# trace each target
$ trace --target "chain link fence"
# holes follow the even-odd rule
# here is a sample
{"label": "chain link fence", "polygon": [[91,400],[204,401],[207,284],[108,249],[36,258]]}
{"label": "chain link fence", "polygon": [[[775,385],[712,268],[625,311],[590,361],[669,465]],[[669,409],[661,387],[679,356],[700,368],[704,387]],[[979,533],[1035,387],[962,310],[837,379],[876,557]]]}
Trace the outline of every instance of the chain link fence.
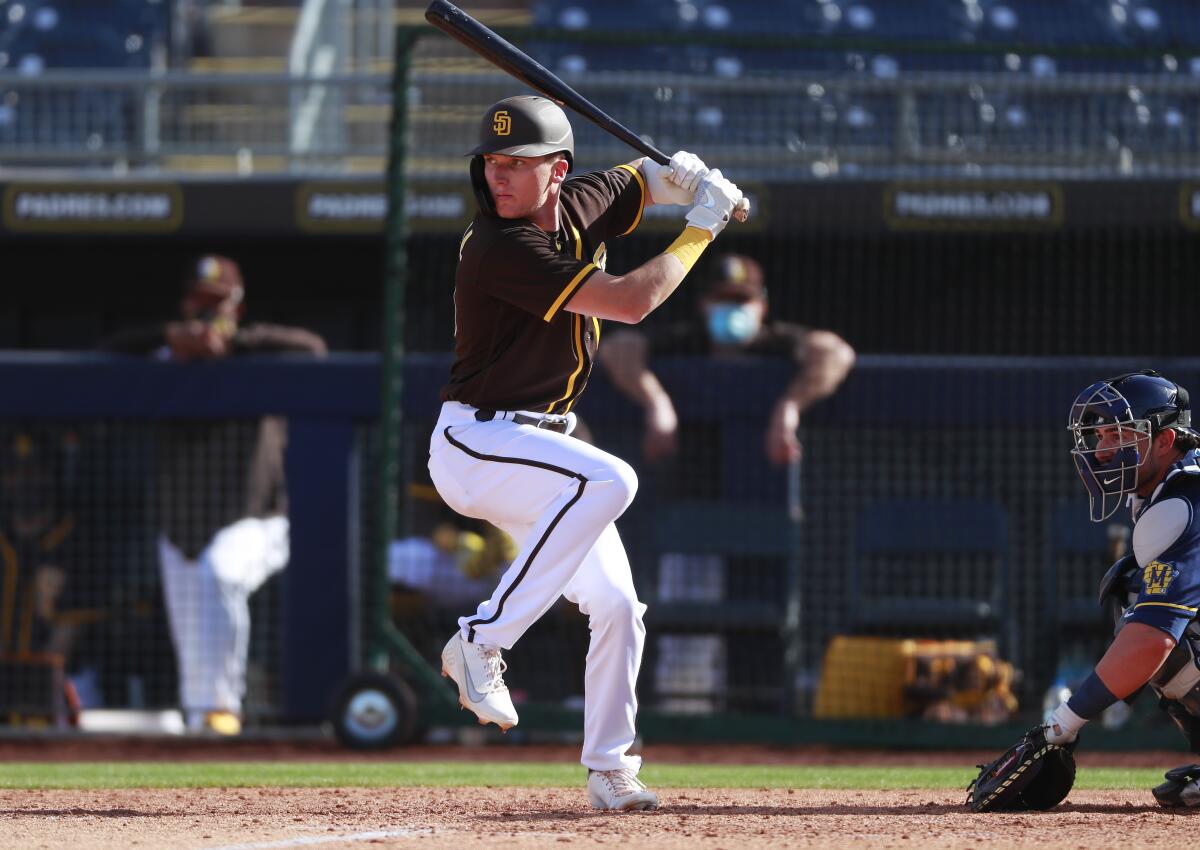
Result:
{"label": "chain link fence", "polygon": [[[641,690],[652,730],[686,717],[748,715],[746,734],[776,735],[767,719],[870,717],[875,681],[854,674],[899,662],[899,673],[876,676],[902,697],[882,714],[988,723],[1038,711],[1044,691],[1102,648],[1107,628],[1089,597],[1124,536],[1121,527],[1087,526],[1061,428],[1073,393],[1096,378],[1129,367],[1156,366],[1195,388],[1189,321],[1195,310],[1195,239],[1182,218],[1118,230],[1094,210],[1062,227],[1060,184],[1037,183],[1027,197],[1049,205],[1036,220],[921,215],[925,204],[973,204],[970,188],[1092,178],[1190,179],[1197,173],[1200,94],[1185,72],[1100,73],[1093,67],[1036,75],[1031,55],[995,49],[974,68],[901,58],[898,74],[864,51],[861,63],[835,64],[816,49],[711,40],[681,52],[682,36],[627,42],[527,31],[522,41],[580,90],[664,150],[689,149],[765,194],[768,226],[729,227],[718,248],[757,257],[766,271],[772,317],[839,334],[863,355],[838,392],[802,414],[802,462],[775,466],[763,450],[766,422],[794,367],[785,361],[721,362],[694,352],[651,362],[679,410],[678,446],[671,457],[654,461],[644,453],[645,414],[597,371],[579,409],[594,442],[635,464],[642,482],[637,501],[621,524],[651,628]],[[406,185],[465,179],[465,159],[484,108],[521,87],[440,37],[418,38],[396,102],[389,76],[0,75],[0,160],[7,171],[53,166],[130,174],[208,170],[241,174],[382,172],[392,142],[387,118],[402,103]],[[336,497],[357,510],[341,554],[350,599],[340,662],[379,654],[375,571],[386,571],[384,615],[430,669],[456,618],[472,609],[506,561],[505,541],[446,512],[425,478],[424,457],[450,338],[449,285],[458,237],[443,231],[401,239],[413,261],[406,297],[409,348],[440,350],[405,366],[422,393],[408,397],[391,447],[373,426],[356,420],[351,441],[362,464]],[[73,533],[89,557],[81,609],[94,612],[69,672],[93,675],[105,706],[166,706],[178,687],[158,566],[161,494],[155,474],[160,422],[91,420],[52,423],[49,440],[88,448],[68,489],[90,519]],[[509,655],[509,680],[522,705],[578,708],[587,623],[566,605],[557,608]],[[289,619],[289,573],[253,596],[246,704],[247,722],[270,724],[285,714],[288,647],[307,635]],[[6,651],[22,653],[21,629],[56,574],[7,568]],[[627,244],[610,246],[610,269],[628,269],[665,246],[677,212],[657,210]],[[577,120],[577,161],[582,171],[630,160],[630,151]],[[15,487],[38,507],[63,472],[30,471],[14,454],[6,465]],[[880,191],[858,192],[864,179],[912,187],[912,219],[880,216]],[[697,320],[696,292],[685,288],[651,324]],[[233,432],[196,460],[207,468],[242,450]],[[808,210],[805,192],[817,182],[838,187],[838,201]],[[299,139],[296,110],[319,96],[322,106]],[[383,485],[400,494],[393,516],[377,511]],[[13,424],[8,451],[39,439]],[[696,270],[697,286],[715,270],[710,256]],[[878,224],[859,226],[866,197]],[[954,180],[945,197],[920,192]],[[235,497],[222,488],[209,507]]]}

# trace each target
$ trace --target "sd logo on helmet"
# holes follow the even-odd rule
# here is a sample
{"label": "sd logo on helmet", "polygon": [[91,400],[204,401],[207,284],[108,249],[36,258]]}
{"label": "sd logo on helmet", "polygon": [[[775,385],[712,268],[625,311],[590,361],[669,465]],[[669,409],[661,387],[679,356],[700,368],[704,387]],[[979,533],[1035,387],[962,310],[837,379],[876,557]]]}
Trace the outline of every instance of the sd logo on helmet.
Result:
{"label": "sd logo on helmet", "polygon": [[571,126],[565,113],[558,105],[543,97],[522,95],[506,98],[491,106],[483,115],[479,131],[479,144],[469,153],[472,157],[470,168],[473,189],[481,210],[490,214],[495,214],[495,207],[484,176],[484,154],[498,154],[521,157],[539,157],[554,153],[563,153],[568,163],[568,172],[573,166],[574,140]]}

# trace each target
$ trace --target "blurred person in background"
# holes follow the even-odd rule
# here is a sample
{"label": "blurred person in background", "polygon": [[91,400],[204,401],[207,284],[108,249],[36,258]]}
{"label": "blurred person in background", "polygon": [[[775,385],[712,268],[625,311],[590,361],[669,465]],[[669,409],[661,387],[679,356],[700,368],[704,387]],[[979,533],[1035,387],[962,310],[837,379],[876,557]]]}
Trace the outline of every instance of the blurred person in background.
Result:
{"label": "blurred person in background", "polygon": [[22,429],[9,436],[0,473],[0,491],[3,497],[3,518],[0,522],[0,555],[3,561],[2,602],[0,609],[0,650],[6,654],[40,652],[64,654],[70,643],[71,627],[59,617],[59,605],[78,554],[73,551],[76,518],[64,504],[54,461],[54,441],[51,435],[30,429]]}
{"label": "blurred person in background", "polygon": [[[269,416],[256,421],[190,421],[165,423],[158,431],[155,452],[155,499],[160,530],[158,549],[167,610],[176,654],[181,702],[188,730],[230,735],[240,734],[250,632],[249,598],[269,577],[284,568],[290,556],[284,461],[287,432],[284,418]],[[105,349],[183,363],[262,353],[296,352],[319,356],[327,352],[322,338],[306,329],[268,324],[243,325],[245,288],[239,266],[226,256],[208,255],[198,258],[185,281],[179,318],[117,333],[102,344]]]}
{"label": "blurred person in background", "polygon": [[644,457],[653,463],[674,455],[679,449],[679,421],[672,399],[649,366],[654,356],[703,355],[719,359],[752,356],[791,358],[796,366],[795,374],[775,404],[764,434],[764,451],[772,463],[782,466],[799,460],[802,451],[798,433],[801,415],[814,403],[832,394],[844,380],[855,362],[855,350],[835,332],[768,319],[767,291],[760,263],[745,255],[727,254],[716,258],[716,272],[700,297],[696,318],[667,326],[649,335],[627,328],[612,331],[598,357],[616,387],[645,411]]}
{"label": "blurred person in background", "polygon": [[512,538],[492,524],[459,516],[445,504],[432,484],[412,482],[409,489],[412,508],[408,525],[413,533],[391,542],[388,552],[388,573],[393,586],[393,612],[397,619],[409,619],[430,607],[451,608],[487,595],[515,556],[517,548]]}
{"label": "blurred person in background", "polygon": [[[69,499],[80,442],[74,432],[44,427],[21,427],[5,433],[0,466],[0,658],[19,669],[24,665],[46,665],[56,656],[66,669],[78,668],[81,659],[70,657],[81,628],[103,616],[91,603],[102,589],[87,583],[92,565],[82,563],[78,520]],[[6,693],[7,688],[0,684],[0,715],[7,696],[28,700],[23,688],[10,681],[15,693]],[[67,705],[72,711],[78,707],[73,687],[67,686]],[[46,717],[51,719],[56,699],[47,693]]]}

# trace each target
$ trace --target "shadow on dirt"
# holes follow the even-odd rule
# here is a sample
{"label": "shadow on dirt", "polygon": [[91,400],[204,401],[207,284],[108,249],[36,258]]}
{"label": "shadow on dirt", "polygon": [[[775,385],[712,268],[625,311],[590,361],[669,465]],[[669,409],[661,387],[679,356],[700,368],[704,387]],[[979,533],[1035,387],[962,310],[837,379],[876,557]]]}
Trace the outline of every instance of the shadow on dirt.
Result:
{"label": "shadow on dirt", "polygon": [[496,823],[531,823],[555,821],[582,821],[608,817],[668,817],[672,816],[769,817],[848,816],[859,817],[866,815],[963,817],[997,822],[1015,819],[1053,820],[1064,815],[1087,813],[1118,815],[1157,813],[1176,815],[1200,814],[1200,810],[1166,809],[1156,805],[1100,804],[1069,804],[1050,811],[1000,812],[973,814],[960,804],[928,803],[905,805],[824,804],[787,806],[686,804],[669,803],[656,811],[626,813],[589,810],[563,809],[554,811],[490,814],[480,814],[477,820]]}
{"label": "shadow on dirt", "polygon": [[116,818],[144,817],[149,818],[162,818],[172,814],[160,811],[140,811],[128,809],[88,809],[76,807],[65,809],[29,808],[15,809],[0,809],[0,817],[59,817],[82,816]]}

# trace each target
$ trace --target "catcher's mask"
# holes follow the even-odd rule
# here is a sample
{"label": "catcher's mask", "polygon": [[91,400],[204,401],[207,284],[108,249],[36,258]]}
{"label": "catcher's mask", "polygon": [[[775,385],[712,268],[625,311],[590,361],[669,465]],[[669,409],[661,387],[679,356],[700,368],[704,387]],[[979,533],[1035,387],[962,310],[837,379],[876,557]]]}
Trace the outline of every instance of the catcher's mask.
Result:
{"label": "catcher's mask", "polygon": [[1091,521],[1100,522],[1111,516],[1136,489],[1139,468],[1146,459],[1139,450],[1139,436],[1144,436],[1144,445],[1162,430],[1175,430],[1181,447],[1194,447],[1200,437],[1191,427],[1188,394],[1185,389],[1150,369],[1093,383],[1080,393],[1072,405],[1068,427],[1074,440],[1072,456],[1079,475],[1089,495]]}
{"label": "catcher's mask", "polygon": [[479,130],[479,144],[469,153],[472,157],[470,171],[473,189],[481,211],[495,215],[495,206],[485,179],[483,154],[491,153],[522,157],[538,157],[560,152],[564,154],[570,171],[573,166],[574,139],[572,129],[565,113],[559,106],[546,98],[534,96],[515,96],[501,100],[488,109],[482,117]]}

